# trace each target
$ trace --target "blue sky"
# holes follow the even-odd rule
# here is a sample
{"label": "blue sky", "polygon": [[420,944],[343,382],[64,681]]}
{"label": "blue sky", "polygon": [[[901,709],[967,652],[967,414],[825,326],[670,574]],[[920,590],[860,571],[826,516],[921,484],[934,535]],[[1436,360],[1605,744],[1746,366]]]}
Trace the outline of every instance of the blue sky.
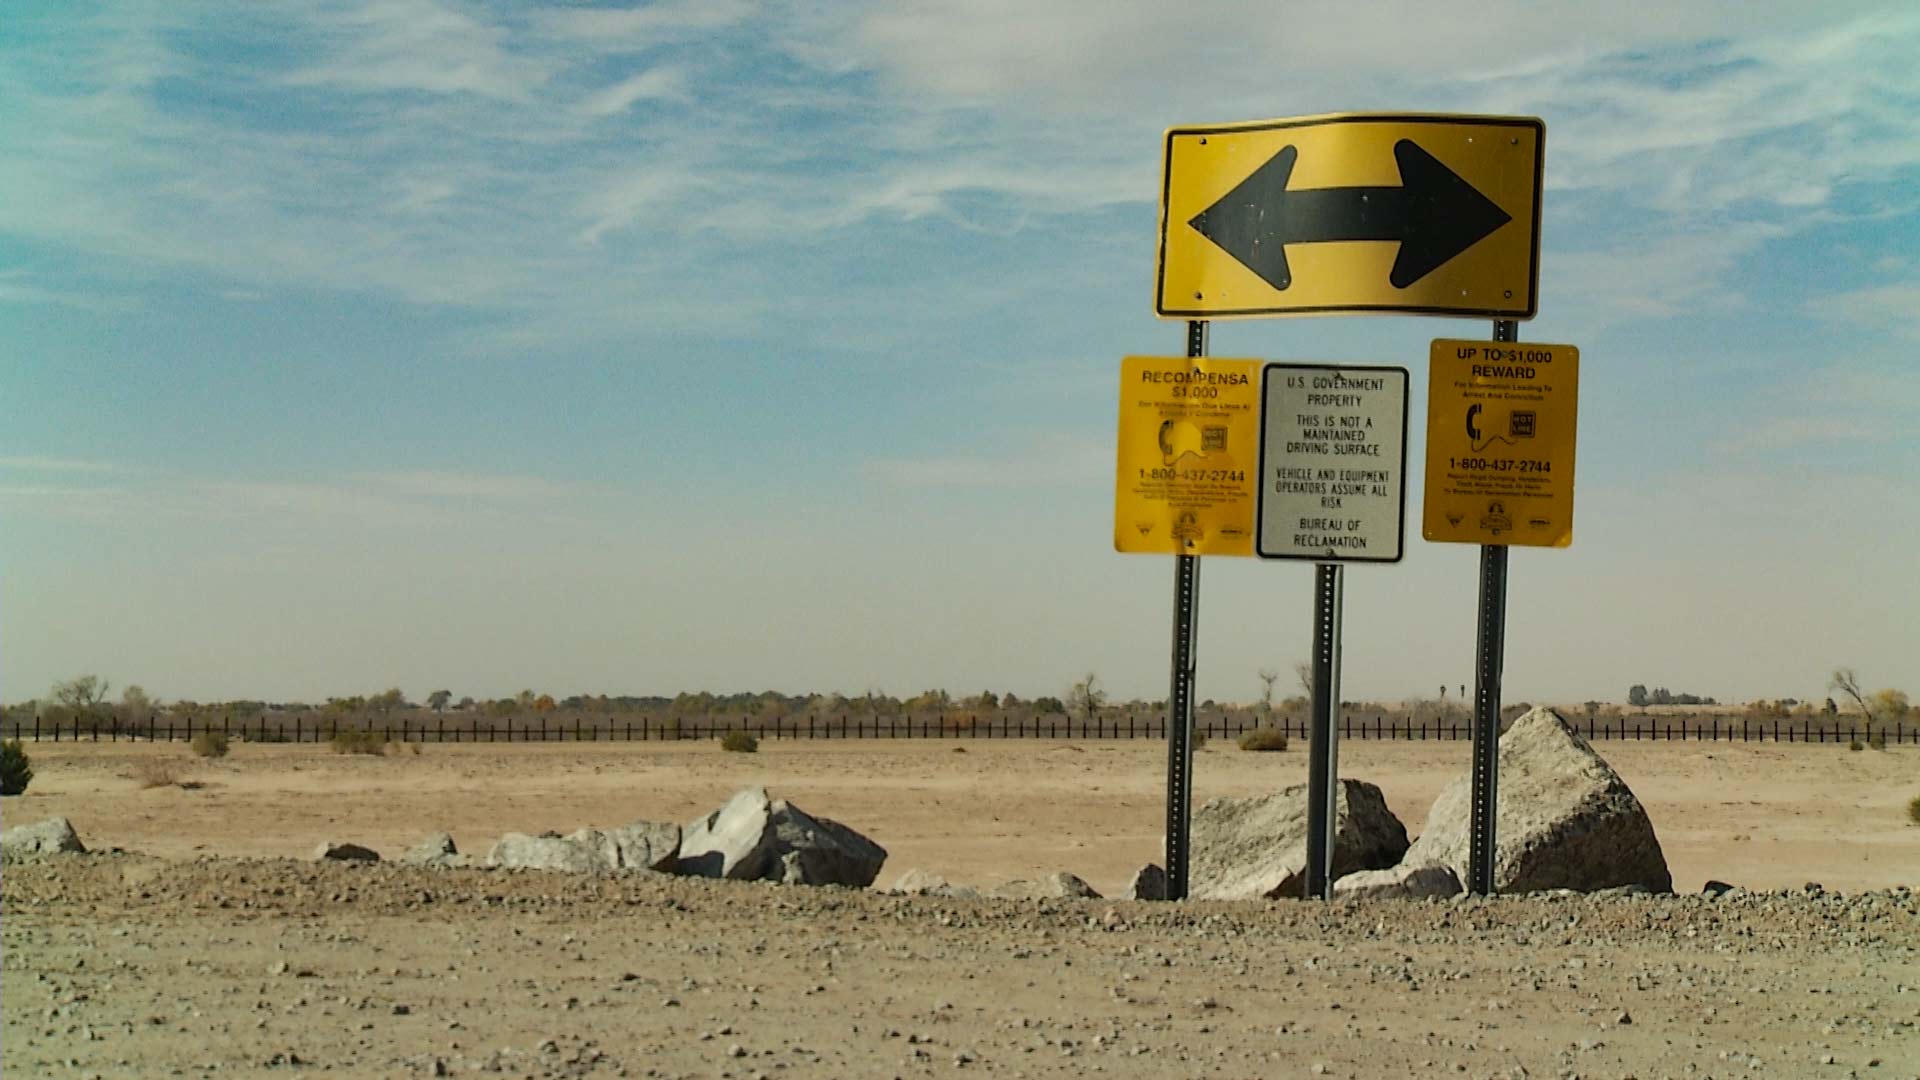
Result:
{"label": "blue sky", "polygon": [[[1180,350],[1183,327],[1150,314],[1161,132],[1166,126],[1369,109],[1539,115],[1549,130],[1540,315],[1520,335],[1582,348],[1579,490],[1574,547],[1514,553],[1507,683],[1511,699],[1619,698],[1636,681],[1729,698],[1822,695],[1832,667],[1851,664],[1870,687],[1920,683],[1920,12],[1907,3],[1472,4],[842,3],[480,4],[433,0],[94,5],[26,1],[0,14],[0,699],[20,701],[83,671],[173,697],[313,698],[400,685],[412,694],[783,689],[1056,693],[1090,669],[1123,696],[1165,694],[1170,560],[1110,551],[1112,446],[1119,358]],[[1354,695],[1394,698],[1471,680],[1475,551],[1417,540],[1404,563],[1349,574],[1345,686]],[[1203,697],[1252,698],[1258,667],[1286,668],[1308,650],[1309,569],[1216,558],[1203,569],[1200,686]],[[1220,323],[1215,355],[1406,365],[1420,403],[1430,339],[1487,334],[1481,321],[1372,317]]]}

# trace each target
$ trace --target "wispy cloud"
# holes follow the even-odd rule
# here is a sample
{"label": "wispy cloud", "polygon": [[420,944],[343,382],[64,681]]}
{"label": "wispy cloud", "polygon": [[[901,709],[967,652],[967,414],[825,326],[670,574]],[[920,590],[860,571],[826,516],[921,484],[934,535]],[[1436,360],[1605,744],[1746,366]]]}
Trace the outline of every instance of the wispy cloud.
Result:
{"label": "wispy cloud", "polygon": [[637,102],[687,100],[687,75],[682,69],[671,67],[660,67],[641,72],[593,94],[586,98],[581,107],[588,114],[594,116],[608,116],[626,111]]}
{"label": "wispy cloud", "polygon": [[[1795,369],[1789,377],[1774,380],[1758,389],[1759,406],[1740,411],[1728,430],[1712,446],[1716,452],[1735,458],[1770,455],[1776,452],[1808,448],[1853,451],[1872,448],[1869,453],[1838,456],[1829,453],[1821,458],[1833,475],[1864,471],[1890,476],[1909,475],[1920,463],[1920,436],[1916,436],[1910,418],[1920,413],[1920,371],[1900,360],[1865,357],[1847,366],[1827,365]],[[1791,464],[1801,467],[1806,462],[1792,459]]]}
{"label": "wispy cloud", "polygon": [[583,47],[603,52],[634,52],[655,49],[693,34],[727,28],[765,11],[763,6],[744,0],[665,0],[629,8],[554,10],[539,12],[535,24],[545,33],[574,47]]}
{"label": "wispy cloud", "polygon": [[32,456],[0,456],[0,469],[28,472],[46,472],[108,474],[125,472],[128,468],[118,464],[86,460],[55,458]]}
{"label": "wispy cloud", "polygon": [[[788,262],[857,228],[916,222],[998,236],[1154,200],[1157,130],[1168,123],[1265,115],[1276,100],[1363,107],[1420,99],[1438,108],[1546,114],[1557,259],[1620,318],[1671,309],[1680,294],[1731,297],[1723,282],[1740,258],[1833,215],[1837,191],[1886,181],[1920,165],[1920,14],[1898,4],[1711,3],[1607,8],[1500,1],[1471,21],[1411,0],[1364,7],[1313,0],[1280,19],[1249,19],[1241,5],[1108,0],[1051,5],[896,3],[794,9],[728,0],[528,11],[427,0],[369,0],[318,6],[279,0],[232,19],[187,6],[48,26],[32,51],[0,44],[0,232],[107,257],[108,265],[195,268],[245,292],[283,285],[367,293],[485,313],[499,341],[523,340],[528,326],[572,340],[613,338],[645,319],[680,320],[688,280],[714,284],[748,273],[736,252],[786,246]],[[1615,241],[1621,219],[1669,242],[1662,286]],[[62,283],[0,281],[0,302],[97,303]],[[1504,62],[1462,66],[1489,24],[1501,27]],[[219,17],[226,52],[199,46],[204,20]],[[1725,231],[1734,257],[1713,258],[1703,238]],[[806,275],[783,282],[783,295],[805,305]],[[1206,71],[1206,80],[1143,78],[1166,71]],[[221,104],[237,94],[259,106],[245,113]]]}
{"label": "wispy cloud", "polygon": [[1056,436],[1035,439],[1021,448],[1001,453],[943,455],[914,458],[874,458],[861,463],[861,472],[871,480],[891,486],[920,490],[947,488],[1048,488],[1071,487],[1082,489],[1089,483],[1098,483],[1112,472],[1112,448],[1084,439]]}
{"label": "wispy cloud", "polygon": [[556,72],[558,60],[511,50],[507,31],[438,0],[362,0],[343,9],[314,8],[314,37],[324,45],[324,58],[285,76],[287,85],[303,87],[325,86],[358,92],[412,91],[435,94],[463,93],[511,101],[525,101]]}
{"label": "wispy cloud", "polygon": [[389,470],[307,478],[230,478],[177,474],[131,475],[114,465],[31,458],[0,458],[0,469],[98,476],[103,483],[0,484],[0,504],[16,511],[51,516],[132,523],[161,516],[203,521],[258,519],[332,527],[371,528],[445,526],[471,520],[521,515],[534,510],[561,515],[577,504],[605,494],[593,485],[529,475],[469,473],[439,470]]}
{"label": "wispy cloud", "polygon": [[33,283],[22,271],[0,271],[0,304],[41,305],[58,306],[106,314],[117,314],[137,310],[140,305],[131,298],[103,295],[75,288],[53,288]]}
{"label": "wispy cloud", "polygon": [[1815,314],[1826,318],[1851,320],[1877,326],[1887,326],[1897,334],[1914,341],[1920,341],[1920,282],[1909,281],[1869,287],[1825,298],[1811,308]]}

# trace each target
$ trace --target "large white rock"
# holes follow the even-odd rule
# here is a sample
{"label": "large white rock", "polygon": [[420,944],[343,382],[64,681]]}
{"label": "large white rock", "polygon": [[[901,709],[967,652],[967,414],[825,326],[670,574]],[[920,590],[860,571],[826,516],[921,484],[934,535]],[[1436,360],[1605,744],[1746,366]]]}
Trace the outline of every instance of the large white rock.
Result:
{"label": "large white rock", "polygon": [[677,854],[679,872],[686,875],[741,880],[756,880],[764,877],[772,858],[770,830],[771,801],[763,787],[739,791],[717,810],[684,826]]}
{"label": "large white rock", "polygon": [[1451,897],[1462,892],[1462,883],[1453,869],[1444,865],[1412,865],[1403,863],[1390,869],[1360,871],[1341,877],[1334,882],[1333,891],[1337,898],[1366,899],[1393,899],[1404,900]]}
{"label": "large white rock", "polygon": [[18,826],[0,832],[0,852],[9,857],[25,858],[62,853],[85,854],[86,849],[68,819],[56,816],[34,824]]}
{"label": "large white rock", "polygon": [[[1499,893],[1565,889],[1588,891],[1636,884],[1657,892],[1671,892],[1671,876],[1647,813],[1621,778],[1558,713],[1542,706],[1515,720],[1499,741],[1494,886]],[[1446,864],[1465,882],[1469,868],[1471,776],[1465,772],[1449,784],[1433,804],[1424,830],[1405,857],[1407,865]]]}
{"label": "large white rock", "polygon": [[792,884],[870,886],[886,859],[886,850],[850,828],[825,818],[814,818],[785,800],[771,800],[763,788],[750,788],[740,791],[718,810],[683,827],[678,852],[678,872],[689,875],[742,880],[774,880]]}
{"label": "large white rock", "polygon": [[[1266,796],[1210,799],[1191,818],[1189,892],[1194,899],[1255,899],[1304,896],[1308,822],[1308,785],[1300,784]],[[1399,862],[1408,847],[1405,828],[1389,809],[1378,786],[1346,778],[1339,783],[1335,803],[1335,841],[1332,864],[1334,879],[1360,870],[1389,868]]]}

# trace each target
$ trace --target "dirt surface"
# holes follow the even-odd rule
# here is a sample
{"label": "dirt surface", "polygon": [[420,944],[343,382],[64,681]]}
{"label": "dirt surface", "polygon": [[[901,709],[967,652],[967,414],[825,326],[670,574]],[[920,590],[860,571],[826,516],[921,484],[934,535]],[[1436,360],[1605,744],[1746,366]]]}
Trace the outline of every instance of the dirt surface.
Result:
{"label": "dirt surface", "polygon": [[1920,903],[1910,891],[1860,896],[1540,897],[1412,903],[1145,904],[1099,901],[963,901],[687,879],[226,860],[161,861],[125,856],[67,856],[7,867],[4,883],[4,1037],[7,1074],[36,1077],[182,1075],[801,1077],[1057,1076],[1906,1077],[1920,1075]]}
{"label": "dirt surface", "polygon": [[[502,832],[561,831],[647,820],[685,822],[718,806],[736,789],[753,783],[868,834],[891,852],[881,884],[913,867],[981,886],[1061,870],[1074,872],[1108,895],[1119,892],[1140,864],[1160,860],[1165,810],[1165,750],[1155,741],[960,740],[766,741],[757,755],[727,754],[707,742],[425,746],[419,755],[376,757],[331,754],[325,745],[237,745],[226,760],[195,759],[181,745],[68,743],[31,745],[36,777],[27,793],[0,806],[7,824],[67,815],[88,844],[171,857],[202,855],[307,857],[322,840],[350,840],[394,856],[431,831],[448,830],[463,850],[480,853]],[[1680,892],[1695,892],[1711,877],[1762,890],[1812,882],[1848,892],[1920,883],[1920,829],[1907,823],[1903,804],[1920,792],[1920,746],[1852,753],[1842,745],[1633,742],[1595,743],[1647,807]],[[1468,743],[1345,740],[1339,748],[1341,774],[1381,785],[1391,808],[1415,836],[1441,787],[1468,766]],[[1250,754],[1217,741],[1195,758],[1195,799],[1261,793],[1307,780],[1305,753]],[[158,760],[200,787],[141,789],[131,775]]]}
{"label": "dirt surface", "polygon": [[[916,866],[973,885],[1070,869],[1110,892],[1159,851],[1163,751],[1152,743],[768,743],[759,755],[724,755],[711,746],[428,747],[419,756],[337,757],[323,747],[239,746],[226,761],[197,762],[180,746],[40,745],[31,792],[3,803],[9,826],[66,814],[90,846],[136,851],[7,863],[0,878],[0,1029],[7,1076],[451,1076],[816,1077],[1033,1076],[1920,1077],[1920,897],[1903,887],[1920,879],[1920,829],[1903,823],[1920,753],[1716,744],[1600,744],[1647,805],[1684,893],[1710,875],[1752,887],[1723,897],[1545,896],[1407,903],[1144,904],[1109,901],[964,900],[658,877],[311,863],[303,859],[322,838],[364,842],[392,856],[436,828],[480,853],[497,833],[692,818],[750,782],[867,832],[893,851],[881,884]],[[1466,744],[1346,743],[1341,772],[1378,783],[1415,834],[1432,797],[1465,762]],[[1247,794],[1303,780],[1304,754],[1250,755],[1216,745],[1196,765],[1198,795]],[[140,789],[128,776],[152,760],[175,764],[201,787]]]}

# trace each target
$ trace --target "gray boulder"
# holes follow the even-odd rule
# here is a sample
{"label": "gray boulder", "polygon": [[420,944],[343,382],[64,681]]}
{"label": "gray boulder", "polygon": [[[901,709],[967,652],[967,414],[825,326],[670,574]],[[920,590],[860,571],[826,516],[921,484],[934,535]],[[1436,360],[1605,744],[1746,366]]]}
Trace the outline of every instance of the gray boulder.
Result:
{"label": "gray boulder", "polygon": [[[1228,900],[1300,897],[1304,895],[1308,817],[1308,785],[1300,784],[1266,796],[1210,799],[1191,819],[1190,894],[1193,898]],[[1335,803],[1335,841],[1331,873],[1335,879],[1357,871],[1393,867],[1409,847],[1405,827],[1390,811],[1378,786],[1347,778],[1339,782]]]}
{"label": "gray boulder", "polygon": [[1405,900],[1452,897],[1462,892],[1462,881],[1453,869],[1444,865],[1412,865],[1403,863],[1390,869],[1359,871],[1340,878],[1334,882],[1333,891],[1336,898]]}
{"label": "gray boulder", "polygon": [[785,800],[771,800],[763,788],[742,789],[721,808],[681,829],[677,871],[687,875],[742,880],[774,880],[790,884],[870,886],[886,859],[886,850],[848,827],[824,818],[814,818]]}
{"label": "gray boulder", "polygon": [[[1671,876],[1647,813],[1620,777],[1558,713],[1542,706],[1515,720],[1499,742],[1494,888],[1500,893],[1568,889],[1587,892],[1635,884],[1655,892],[1671,892]],[[1424,831],[1405,856],[1408,865],[1446,864],[1464,881],[1468,876],[1471,775],[1464,773],[1451,782],[1432,805]]]}
{"label": "gray boulder", "polygon": [[991,890],[990,895],[998,898],[1019,899],[1098,899],[1102,896],[1086,882],[1075,875],[1062,871],[1034,880],[1015,880],[1009,881]]}
{"label": "gray boulder", "polygon": [[502,868],[548,870],[581,873],[589,873],[609,868],[598,850],[598,843],[585,834],[592,834],[594,830],[582,830],[567,838],[551,835],[532,836],[516,833],[503,834],[487,855],[487,865]]}
{"label": "gray boulder", "polygon": [[487,856],[488,865],[510,868],[547,870],[582,873],[630,870],[664,871],[673,869],[682,832],[677,825],[637,822],[610,829],[584,827],[564,837],[549,833],[537,836],[513,833],[503,835]]}
{"label": "gray boulder", "polygon": [[85,854],[86,849],[67,818],[56,816],[34,824],[17,826],[0,832],[0,854],[13,858],[29,858],[62,853]]}
{"label": "gray boulder", "polygon": [[328,841],[321,843],[316,849],[313,856],[314,860],[327,861],[378,862],[382,859],[376,851],[358,844]]}
{"label": "gray boulder", "polygon": [[675,870],[682,829],[677,825],[642,821],[606,830],[582,830],[570,838],[593,845],[607,868],[617,870],[630,869],[669,872]]}
{"label": "gray boulder", "polygon": [[1167,880],[1165,870],[1158,865],[1149,863],[1134,874],[1124,895],[1125,899],[1158,901],[1167,899]]}
{"label": "gray boulder", "polygon": [[943,877],[914,868],[903,874],[888,890],[893,893],[914,896],[928,896],[971,899],[979,898],[979,891],[969,886],[953,884]]}

